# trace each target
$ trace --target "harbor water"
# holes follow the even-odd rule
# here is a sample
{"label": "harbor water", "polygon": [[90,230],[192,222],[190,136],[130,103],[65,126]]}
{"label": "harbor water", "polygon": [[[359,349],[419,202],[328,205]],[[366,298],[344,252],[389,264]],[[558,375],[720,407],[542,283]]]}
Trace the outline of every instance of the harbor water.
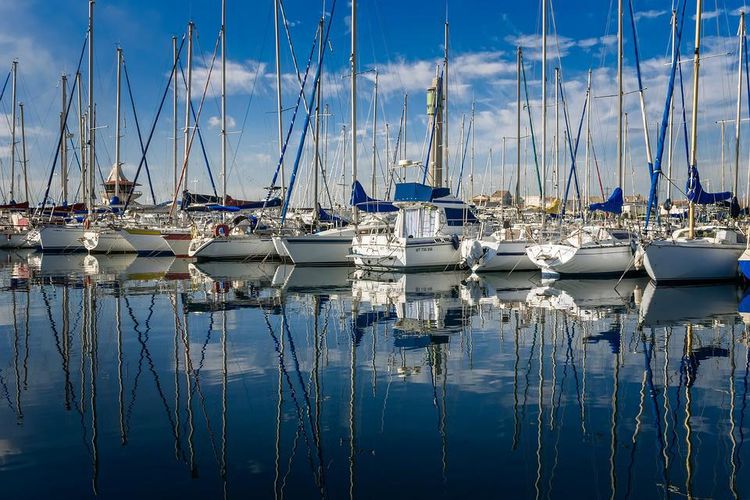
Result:
{"label": "harbor water", "polygon": [[464,272],[402,274],[361,272],[350,268],[303,268],[271,263],[196,263],[178,259],[125,256],[53,255],[15,252],[2,254],[0,305],[0,481],[3,498],[488,498],[509,496],[515,498],[747,498],[750,494],[750,444],[743,443],[750,432],[750,348],[742,314],[742,290],[732,284],[664,288],[650,285],[647,278],[543,282],[537,273],[470,275]]}

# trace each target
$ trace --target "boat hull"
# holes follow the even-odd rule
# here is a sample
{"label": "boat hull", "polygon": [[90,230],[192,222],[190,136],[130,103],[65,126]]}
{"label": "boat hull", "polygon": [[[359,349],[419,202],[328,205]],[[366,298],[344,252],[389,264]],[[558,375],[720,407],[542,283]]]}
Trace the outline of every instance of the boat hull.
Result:
{"label": "boat hull", "polygon": [[527,253],[531,261],[535,263],[542,271],[543,277],[588,276],[619,276],[626,272],[635,271],[634,265],[634,251],[630,243],[616,245],[600,245],[588,247],[577,247],[569,245],[549,244],[535,245],[528,248]]}
{"label": "boat hull", "polygon": [[453,268],[458,267],[461,261],[460,247],[449,238],[415,238],[388,240],[388,236],[378,235],[376,236],[363,236],[355,238],[352,248],[352,257],[357,267],[368,269],[385,270],[415,271]]}
{"label": "boat hull", "polygon": [[714,244],[698,240],[688,241],[661,240],[652,242],[644,247],[644,266],[651,279],[658,283],[665,283],[733,280],[738,278],[738,259],[745,249],[745,245],[721,244]]}
{"label": "boat hull", "polygon": [[29,231],[18,232],[10,230],[12,231],[6,231],[0,232],[0,249],[36,248],[36,244],[29,239]]}
{"label": "boat hull", "polygon": [[215,237],[207,238],[197,238],[192,240],[188,252],[188,256],[202,260],[231,260],[262,259],[268,257],[276,257],[277,255],[271,236],[265,237],[251,235],[246,236]]}
{"label": "boat hull", "polygon": [[524,271],[537,270],[537,266],[529,259],[526,251],[527,241],[521,240],[496,241],[468,240],[462,243],[461,251],[465,264],[474,272],[511,271]]}
{"label": "boat hull", "polygon": [[126,240],[140,256],[173,256],[174,254],[167,242],[162,235],[160,230],[145,228],[126,228],[121,229],[122,235]]}
{"label": "boat hull", "polygon": [[312,266],[319,265],[351,265],[352,261],[348,257],[351,251],[353,234],[343,234],[324,236],[315,234],[296,237],[274,237],[274,245],[277,249],[282,247],[286,256],[296,265]]}
{"label": "boat hull", "polygon": [[83,242],[84,229],[82,225],[58,225],[56,226],[44,226],[39,229],[39,242],[41,249],[45,252],[67,252],[86,251]]}
{"label": "boat hull", "polygon": [[174,232],[163,232],[160,234],[167,245],[174,255],[179,258],[185,258],[189,256],[188,254],[190,245],[192,238],[190,232],[182,232],[176,231]]}
{"label": "boat hull", "polygon": [[128,242],[124,237],[120,229],[113,229],[108,228],[104,229],[100,229],[84,231],[83,238],[83,243],[86,249],[91,253],[100,253],[104,254],[115,253],[134,253],[135,249]]}

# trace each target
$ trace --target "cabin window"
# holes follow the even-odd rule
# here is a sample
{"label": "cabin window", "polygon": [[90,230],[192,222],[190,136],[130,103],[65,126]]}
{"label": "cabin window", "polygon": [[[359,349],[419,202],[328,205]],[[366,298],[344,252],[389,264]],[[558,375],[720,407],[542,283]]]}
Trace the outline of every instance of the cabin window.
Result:
{"label": "cabin window", "polygon": [[404,209],[404,237],[419,238],[433,236],[436,225],[436,219],[439,211],[422,208]]}

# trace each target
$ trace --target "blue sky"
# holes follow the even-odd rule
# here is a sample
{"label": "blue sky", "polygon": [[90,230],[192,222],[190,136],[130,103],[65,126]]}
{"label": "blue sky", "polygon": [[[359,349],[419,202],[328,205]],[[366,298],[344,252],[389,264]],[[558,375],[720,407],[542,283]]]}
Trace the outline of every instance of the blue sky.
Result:
{"label": "blue sky", "polygon": [[[541,139],[539,36],[541,3],[478,1],[448,2],[452,64],[450,79],[450,176],[455,188],[460,122],[476,99],[475,193],[511,185],[516,147],[508,140],[506,172],[501,171],[502,136],[515,136],[515,45],[526,45],[530,97],[539,148]],[[96,45],[95,92],[99,129],[97,137],[98,158],[105,175],[113,160],[114,136],[115,45],[122,45],[135,94],[141,128],[149,129],[171,66],[171,35],[181,36],[191,18],[197,29],[195,95],[200,93],[220,25],[219,0],[171,1],[96,1]],[[79,0],[11,2],[0,0],[0,67],[19,59],[19,100],[25,101],[32,193],[38,198],[51,165],[59,103],[59,74],[73,73],[86,29],[87,1]],[[378,68],[380,73],[378,175],[384,171],[385,123],[390,123],[390,141],[395,141],[404,91],[409,93],[409,157],[421,158],[426,125],[424,92],[442,55],[445,4],[425,1],[359,0],[360,69]],[[237,197],[257,197],[269,182],[278,157],[276,139],[272,0],[228,1],[228,27],[230,154],[229,193]],[[587,69],[594,70],[594,95],[605,96],[615,92],[616,60],[616,1],[554,1],[549,40],[550,76],[560,54],[572,128],[576,127],[581,113]],[[699,165],[712,190],[720,188],[720,145],[717,119],[733,119],[736,96],[736,34],[740,2],[705,0],[704,53],[709,57],[702,66]],[[341,129],[348,121],[349,2],[338,2],[325,64],[324,103],[330,105],[328,166],[330,189],[337,192],[350,167],[342,148]],[[663,109],[668,68],[670,1],[635,0],[651,133]],[[592,139],[605,187],[615,184],[615,101],[595,98],[592,115]],[[643,135],[637,94],[628,94],[625,104],[629,117],[627,192],[646,190]],[[296,55],[304,66],[323,3],[289,0],[284,2]],[[159,200],[171,195],[171,105],[167,102],[149,154]],[[371,168],[372,73],[360,76],[359,109],[360,173],[368,187]],[[219,175],[218,65],[200,122],[214,174]],[[126,173],[131,176],[140,157],[127,98],[122,149]],[[282,38],[285,107],[293,105],[297,92],[287,41]],[[625,90],[636,90],[632,37],[627,14],[625,20]],[[204,165],[196,143],[190,162],[190,184],[200,191],[209,189]],[[9,137],[7,119],[0,126],[3,193],[7,190]],[[689,1],[682,52],[692,53],[695,5]],[[299,196],[306,199],[311,155],[305,154]],[[675,184],[684,185],[684,147],[675,158]],[[555,109],[550,108],[548,149],[551,167]],[[733,125],[727,125],[726,179],[732,159],[729,141],[734,135]],[[750,148],[743,148],[740,162],[743,191]],[[691,67],[685,63],[686,99],[690,101]],[[531,176],[530,146],[524,145],[526,173]],[[531,195],[537,190],[523,173],[522,181]],[[10,98],[6,93],[0,111],[8,114]],[[300,130],[297,126],[290,149],[293,153]],[[549,101],[554,102],[554,86],[549,82]],[[598,194],[598,183],[592,181],[592,194]],[[493,169],[488,168],[491,147]]]}

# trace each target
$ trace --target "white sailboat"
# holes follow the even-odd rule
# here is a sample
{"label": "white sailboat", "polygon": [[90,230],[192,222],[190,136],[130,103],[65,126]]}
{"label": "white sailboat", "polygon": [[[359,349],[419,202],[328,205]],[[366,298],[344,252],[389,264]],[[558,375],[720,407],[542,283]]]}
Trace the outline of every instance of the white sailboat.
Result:
{"label": "white sailboat", "polygon": [[286,257],[296,265],[344,265],[351,264],[351,260],[347,257],[351,254],[352,242],[356,232],[354,227],[345,227],[328,229],[311,234],[295,236],[274,236],[273,241],[278,254]]}
{"label": "white sailboat", "polygon": [[707,202],[716,198],[702,190],[697,168],[697,130],[701,24],[702,2],[697,0],[693,93],[691,127],[690,176],[688,184],[689,214],[689,227],[674,232],[671,238],[644,243],[644,266],[652,280],[658,283],[727,280],[737,279],[738,274],[738,259],[746,248],[746,238],[738,229],[722,226],[711,226],[695,227],[695,204]]}

